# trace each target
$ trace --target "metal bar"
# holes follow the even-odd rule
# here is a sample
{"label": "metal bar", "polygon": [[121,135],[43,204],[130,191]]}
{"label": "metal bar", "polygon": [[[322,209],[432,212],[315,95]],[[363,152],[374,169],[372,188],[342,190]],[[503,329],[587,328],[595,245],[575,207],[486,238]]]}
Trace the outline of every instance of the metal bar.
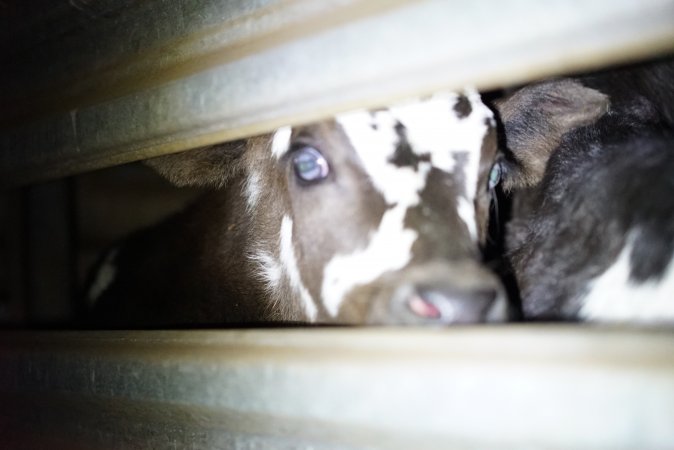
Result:
{"label": "metal bar", "polygon": [[84,332],[4,332],[0,337],[0,438],[3,448],[67,447],[72,448],[274,448],[424,449],[469,448],[661,449],[674,447],[674,341],[671,330],[629,330],[547,325],[442,329],[300,329],[227,331]]}
{"label": "metal bar", "polygon": [[104,0],[88,22],[82,19],[83,12],[71,7],[58,15],[60,24],[68,23],[62,15],[77,14],[81,28],[51,26],[60,33],[54,40],[27,39],[27,43],[15,42],[4,61],[1,82],[4,89],[0,103],[0,184],[15,185],[60,176],[265,132],[278,126],[321,119],[350,108],[379,105],[404,97],[468,85],[489,88],[554,74],[658,55],[674,50],[674,0],[550,0],[473,1],[445,0],[336,0],[322,3],[309,0],[239,0],[143,1],[121,9]]}

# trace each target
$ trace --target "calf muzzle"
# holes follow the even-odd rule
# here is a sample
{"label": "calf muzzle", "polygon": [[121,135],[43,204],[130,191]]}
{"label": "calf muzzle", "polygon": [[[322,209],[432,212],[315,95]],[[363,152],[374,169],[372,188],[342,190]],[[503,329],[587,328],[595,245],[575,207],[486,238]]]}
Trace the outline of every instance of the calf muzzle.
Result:
{"label": "calf muzzle", "polygon": [[509,317],[509,309],[504,289],[495,275],[474,263],[432,263],[398,273],[398,280],[390,295],[382,296],[374,302],[370,311],[368,323],[409,324],[464,324],[507,321]]}

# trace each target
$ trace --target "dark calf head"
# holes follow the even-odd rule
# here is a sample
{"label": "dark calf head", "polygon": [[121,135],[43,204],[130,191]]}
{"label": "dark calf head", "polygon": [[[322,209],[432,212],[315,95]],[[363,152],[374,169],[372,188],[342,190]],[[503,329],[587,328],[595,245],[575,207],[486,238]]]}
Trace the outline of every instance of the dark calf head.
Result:
{"label": "dark calf head", "polygon": [[[506,163],[504,185],[513,190],[514,204],[512,221],[509,225],[507,238],[511,261],[519,284],[525,316],[530,318],[575,319],[602,321],[674,321],[674,265],[671,261],[674,250],[674,205],[672,198],[674,163],[671,134],[664,130],[656,108],[650,101],[633,91],[624,92],[609,108],[609,97],[574,80],[560,80],[526,87],[498,104],[504,126],[510,158]],[[601,80],[594,79],[595,86],[601,86]]]}
{"label": "dark calf head", "polygon": [[358,111],[340,115],[336,119],[311,125],[281,128],[272,135],[154,159],[148,163],[177,184],[207,184],[235,191],[234,200],[224,207],[233,209],[229,223],[217,225],[225,235],[228,229],[245,227],[247,231],[233,242],[225,237],[214,252],[247,255],[241,262],[250,278],[241,282],[259,286],[260,296],[268,299],[271,319],[284,320],[354,323],[432,323],[473,322],[506,319],[506,303],[502,289],[496,278],[480,264],[479,243],[484,242],[490,199],[490,172],[493,183],[498,181],[492,170],[497,151],[492,114],[481,102],[477,92],[464,95],[444,94],[423,101],[372,111]]}
{"label": "dark calf head", "polygon": [[503,179],[503,187],[507,190],[537,186],[542,179],[551,154],[560,144],[564,135],[571,131],[595,123],[608,109],[609,101],[607,96],[596,90],[588,88],[573,80],[562,79],[528,86],[497,102],[496,107],[505,131],[505,141],[510,158],[504,160],[504,171],[508,173]]}

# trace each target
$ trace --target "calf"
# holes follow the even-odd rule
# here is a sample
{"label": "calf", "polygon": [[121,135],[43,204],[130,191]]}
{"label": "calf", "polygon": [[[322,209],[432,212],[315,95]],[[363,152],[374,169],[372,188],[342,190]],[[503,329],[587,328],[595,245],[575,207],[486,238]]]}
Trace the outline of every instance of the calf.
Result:
{"label": "calf", "polygon": [[[652,84],[642,96],[636,83],[631,90],[621,89],[615,77],[594,76],[586,79],[560,80],[525,87],[497,105],[504,127],[509,156],[504,162],[504,186],[513,191],[514,205],[507,235],[509,255],[519,286],[524,316],[535,319],[563,319],[614,322],[674,322],[674,263],[674,137],[670,131],[671,105],[658,105]],[[663,86],[662,98],[674,98],[669,79],[669,86]],[[634,74],[634,78],[645,79],[644,74]],[[608,95],[598,91],[602,86]]]}
{"label": "calf", "polygon": [[485,241],[491,193],[499,175],[492,166],[497,152],[493,115],[474,91],[463,94],[440,94],[426,100],[378,110],[352,112],[321,123],[279,129],[273,134],[158,158],[147,162],[176,185],[208,185],[218,188],[189,209],[154,228],[132,237],[124,246],[109,253],[88,290],[98,324],[109,326],[251,323],[274,321],[336,323],[457,323],[504,320],[508,316],[505,295],[495,276],[482,266],[479,245]]}

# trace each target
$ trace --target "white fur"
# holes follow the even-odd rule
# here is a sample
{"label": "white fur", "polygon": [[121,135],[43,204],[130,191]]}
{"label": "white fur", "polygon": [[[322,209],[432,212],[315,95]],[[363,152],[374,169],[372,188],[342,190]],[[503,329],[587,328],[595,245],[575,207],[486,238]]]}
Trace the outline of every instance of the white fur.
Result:
{"label": "white fur", "polygon": [[271,151],[274,156],[278,159],[282,157],[288,150],[290,145],[290,141],[292,132],[292,128],[288,126],[284,126],[276,130],[273,136],[272,140]]}
{"label": "white fur", "polygon": [[263,250],[259,250],[259,251],[249,254],[248,258],[256,263],[257,269],[256,274],[261,279],[265,286],[265,288],[272,297],[278,292],[283,271],[277,259],[271,254]]}
{"label": "white fur", "polygon": [[472,205],[478,189],[477,183],[482,145],[489,128],[489,124],[494,125],[493,112],[482,103],[479,93],[474,89],[466,89],[464,95],[471,105],[471,112],[461,119],[453,109],[460,97],[454,93],[438,93],[429,100],[391,108],[391,113],[406,127],[408,140],[416,154],[430,154],[432,166],[451,174],[455,169],[456,164],[455,155],[460,154],[466,155],[467,161],[464,171],[466,196]]}
{"label": "white fur", "polygon": [[[410,207],[419,203],[419,192],[423,190],[430,167],[430,163],[420,163],[418,172],[410,167],[398,167],[388,161],[393,155],[398,143],[398,137],[395,131],[396,119],[387,111],[376,111],[373,118],[368,111],[357,111],[339,116],[337,120],[345,132],[362,163],[374,186],[384,197],[389,205],[402,204]],[[376,130],[371,127],[373,120],[376,125]]]}
{"label": "white fur", "polygon": [[[337,120],[352,144],[373,184],[392,208],[385,212],[378,230],[374,233],[366,247],[346,255],[335,255],[325,268],[321,295],[328,313],[336,317],[344,297],[355,287],[371,282],[386,272],[403,268],[411,259],[411,248],[418,235],[415,231],[403,228],[407,209],[418,205],[432,166],[447,173],[454,171],[456,163],[455,153],[467,154],[468,161],[464,169],[466,199],[459,199],[459,214],[466,223],[473,239],[477,240],[474,201],[477,190],[478,169],[483,140],[488,131],[488,123],[493,123],[493,114],[483,105],[477,92],[472,90],[465,94],[472,106],[472,112],[465,118],[459,118],[454,108],[459,96],[453,93],[438,94],[425,101],[410,102],[372,113],[365,111],[356,111],[338,116]],[[413,153],[430,156],[430,162],[420,161],[417,170],[411,167],[398,167],[390,161],[400,140],[394,128],[398,122],[404,125]]]}
{"label": "white fur", "polygon": [[493,113],[487,106],[482,103],[479,93],[474,89],[467,89],[464,94],[470,103],[472,111],[468,116],[462,119],[457,119],[452,124],[452,143],[454,147],[453,153],[467,152],[468,160],[464,170],[466,196],[471,205],[474,205],[474,201],[480,186],[478,186],[479,167],[483,142],[488,133],[490,126],[495,126]]}
{"label": "white fur", "polygon": [[366,284],[374,280],[386,272],[400,269],[406,265],[411,258],[411,248],[417,237],[417,233],[409,229],[404,229],[403,223],[407,207],[396,206],[385,212],[379,228],[371,238],[367,247],[346,255],[338,255],[332,258],[324,270],[322,289],[323,302],[329,314],[336,316],[346,294],[356,286]]}
{"label": "white fur", "polygon": [[470,202],[470,201],[463,197],[459,197],[457,205],[458,211],[459,216],[466,225],[469,231],[471,238],[476,242],[478,238],[477,233],[477,229],[474,204]]}
{"label": "white fur", "polygon": [[288,215],[283,216],[280,234],[280,256],[281,264],[287,277],[292,290],[298,294],[302,302],[306,314],[310,322],[315,321],[317,316],[317,310],[315,302],[301,280],[301,276],[298,268],[294,250],[293,237],[293,221]]}
{"label": "white fur", "polygon": [[[358,111],[341,115],[337,119],[360,157],[376,188],[382,193],[389,204],[403,203],[410,207],[419,203],[419,194],[425,186],[431,166],[450,174],[456,169],[456,155],[464,155],[467,160],[464,168],[464,190],[468,204],[473,211],[470,215],[464,210],[462,218],[472,217],[472,225],[468,224],[469,229],[476,230],[474,204],[478,188],[477,184],[482,145],[490,124],[494,125],[493,112],[482,103],[478,91],[469,88],[464,94],[471,106],[471,113],[461,119],[453,109],[460,96],[454,93],[440,93],[425,101],[418,101],[399,105],[371,114],[365,111]],[[420,162],[418,172],[410,167],[398,167],[389,162],[397,146],[398,138],[394,127],[398,121],[404,126],[413,152],[419,155],[430,155],[430,163]],[[470,233],[477,240],[477,233]]]}
{"label": "white fur", "polygon": [[113,249],[106,255],[102,264],[96,275],[96,277],[89,290],[88,297],[90,307],[93,307],[98,299],[114,280],[117,273],[117,268],[115,262],[118,253],[118,249]]}
{"label": "white fur", "polygon": [[254,210],[257,205],[259,199],[262,191],[261,182],[261,175],[255,171],[251,171],[246,179],[244,187],[245,191],[246,205],[248,211],[250,212]]}
{"label": "white fur", "polygon": [[582,307],[579,313],[580,318],[587,321],[608,322],[653,323],[674,322],[674,262],[670,262],[662,278],[658,280],[648,280],[643,283],[637,283],[629,279],[631,270],[630,257],[633,246],[633,240],[629,238],[627,243],[612,266],[591,282],[588,293],[581,299]]}
{"label": "white fur", "polygon": [[367,246],[352,253],[335,255],[324,268],[323,282],[321,292],[322,300],[329,314],[336,317],[346,294],[356,286],[366,284],[373,281],[387,271],[401,269],[411,260],[411,248],[418,235],[415,231],[404,228],[404,219],[408,208],[418,205],[431,165],[427,162],[420,162],[417,172],[411,167],[398,167],[389,161],[396,149],[399,138],[395,131],[395,126],[398,120],[388,111],[379,111],[372,113],[365,111],[357,111],[339,116],[337,120],[346,134],[359,157],[374,186],[382,195],[391,208],[384,213],[379,228],[371,237]]}
{"label": "white fur", "polygon": [[413,151],[418,155],[425,154],[430,155],[433,166],[450,174],[454,169],[455,162],[452,156],[452,152],[455,148],[455,140],[453,125],[457,120],[456,114],[453,107],[459,96],[454,93],[435,94],[430,100],[391,107],[390,112],[395,119],[405,126],[407,137]]}

